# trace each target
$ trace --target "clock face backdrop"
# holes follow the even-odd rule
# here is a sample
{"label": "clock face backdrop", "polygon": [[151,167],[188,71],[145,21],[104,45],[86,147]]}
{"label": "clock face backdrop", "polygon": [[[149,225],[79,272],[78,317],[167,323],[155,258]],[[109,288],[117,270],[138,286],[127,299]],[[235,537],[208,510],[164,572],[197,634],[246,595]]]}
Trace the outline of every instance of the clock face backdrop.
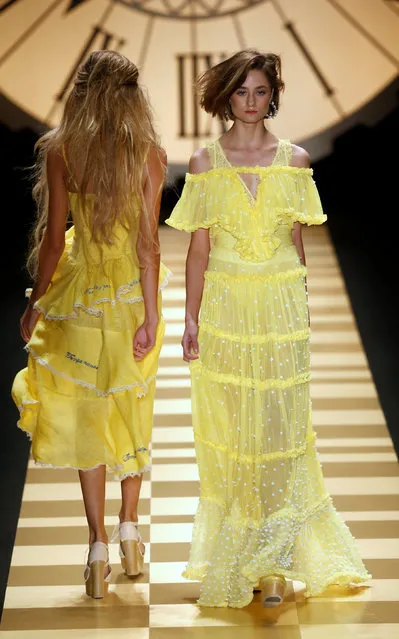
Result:
{"label": "clock face backdrop", "polygon": [[0,88],[6,98],[41,123],[52,127],[57,123],[78,66],[91,50],[108,48],[121,51],[141,68],[141,81],[148,89],[154,109],[157,127],[172,165],[184,166],[193,150],[206,140],[221,135],[221,125],[198,110],[192,90],[195,77],[205,69],[238,50],[249,46],[280,53],[283,61],[283,75],[286,85],[279,116],[270,124],[277,135],[297,141],[308,140],[347,118],[384,89],[397,76],[399,63],[399,2],[392,0],[0,0]]}

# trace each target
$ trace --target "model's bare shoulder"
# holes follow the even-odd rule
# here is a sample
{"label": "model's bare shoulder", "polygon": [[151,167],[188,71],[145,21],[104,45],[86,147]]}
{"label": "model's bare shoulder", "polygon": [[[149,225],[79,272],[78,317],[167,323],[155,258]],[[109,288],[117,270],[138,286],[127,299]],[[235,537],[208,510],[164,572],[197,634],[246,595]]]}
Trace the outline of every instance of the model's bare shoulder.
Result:
{"label": "model's bare shoulder", "polygon": [[150,148],[147,155],[146,161],[149,167],[160,164],[166,167],[167,163],[167,156],[166,152],[164,148],[153,145]]}
{"label": "model's bare shoulder", "polygon": [[200,148],[195,151],[191,157],[189,163],[189,173],[200,173],[208,171],[211,169],[211,161],[209,153],[206,148]]}
{"label": "model's bare shoulder", "polygon": [[299,146],[292,144],[292,158],[291,165],[298,168],[310,168],[310,158],[309,154],[306,150]]}

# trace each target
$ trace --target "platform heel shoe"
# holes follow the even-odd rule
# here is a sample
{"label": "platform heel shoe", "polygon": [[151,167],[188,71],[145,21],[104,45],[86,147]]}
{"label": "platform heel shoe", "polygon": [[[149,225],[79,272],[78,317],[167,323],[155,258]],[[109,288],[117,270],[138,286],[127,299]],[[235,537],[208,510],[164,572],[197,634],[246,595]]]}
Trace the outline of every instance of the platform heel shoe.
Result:
{"label": "platform heel shoe", "polygon": [[270,608],[275,607],[283,603],[286,584],[285,578],[281,576],[273,576],[275,575],[261,579],[260,585],[262,592],[262,603],[264,608]]}
{"label": "platform heel shoe", "polygon": [[87,563],[84,574],[86,589],[86,594],[94,599],[100,599],[107,595],[109,583],[111,579],[111,567],[109,563],[108,547],[105,543],[99,542],[95,542],[90,545]]}
{"label": "platform heel shoe", "polygon": [[144,562],[145,547],[142,541],[142,538],[138,530],[138,523],[127,521],[119,524],[114,532],[113,539],[119,538],[120,543],[119,550],[122,567],[128,577],[135,577],[143,572]]}

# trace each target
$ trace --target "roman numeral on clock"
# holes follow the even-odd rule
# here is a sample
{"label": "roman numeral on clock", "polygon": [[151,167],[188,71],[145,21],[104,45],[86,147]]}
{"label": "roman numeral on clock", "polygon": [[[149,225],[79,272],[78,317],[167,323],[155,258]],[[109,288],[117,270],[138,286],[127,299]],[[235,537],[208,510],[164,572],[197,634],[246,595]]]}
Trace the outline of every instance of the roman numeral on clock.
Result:
{"label": "roman numeral on clock", "polygon": [[112,49],[117,51],[121,49],[125,43],[125,40],[116,36],[105,28],[98,26],[94,26],[79,55],[64,82],[47,117],[47,121],[51,123],[57,109],[64,101],[67,94],[71,88],[78,69],[90,52],[96,49]]}
{"label": "roman numeral on clock", "polygon": [[[178,78],[179,104],[179,138],[200,138],[210,136],[211,132],[210,118],[200,110],[198,103],[198,99],[193,88],[199,75],[207,70],[217,62],[222,61],[226,57],[223,53],[218,56],[212,54],[183,54],[177,56]],[[222,132],[224,131],[223,122],[222,124]]]}
{"label": "roman numeral on clock", "polygon": [[14,4],[20,0],[1,0],[0,3],[0,14]]}

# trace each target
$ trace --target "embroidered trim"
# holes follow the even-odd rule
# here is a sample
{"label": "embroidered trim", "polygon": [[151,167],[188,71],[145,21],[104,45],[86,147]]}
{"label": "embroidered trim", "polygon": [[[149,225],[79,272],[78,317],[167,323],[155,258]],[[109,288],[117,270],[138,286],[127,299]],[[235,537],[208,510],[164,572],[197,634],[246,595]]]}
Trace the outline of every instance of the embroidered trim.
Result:
{"label": "embroidered trim", "polygon": [[205,270],[204,277],[205,279],[213,281],[218,281],[220,280],[228,282],[234,282],[238,280],[248,281],[249,280],[274,281],[279,282],[285,280],[306,277],[307,273],[307,268],[301,265],[300,267],[281,272],[261,274],[262,273],[245,273],[234,275],[224,272]]}
{"label": "embroidered trim", "polygon": [[156,379],[155,375],[142,382],[133,382],[130,384],[109,388],[106,392],[99,389],[93,384],[84,381],[77,378],[74,378],[59,370],[50,365],[47,361],[37,355],[38,354],[26,344],[25,349],[35,360],[39,364],[48,369],[52,373],[78,385],[94,391],[101,397],[106,397],[112,394],[125,391],[135,387],[139,387],[143,390],[136,395],[140,398],[144,397],[148,391],[148,385]]}
{"label": "embroidered trim", "polygon": [[206,376],[208,380],[214,381],[220,383],[230,384],[250,388],[255,388],[259,390],[276,389],[283,389],[289,387],[307,383],[310,381],[310,372],[303,373],[295,377],[277,379],[273,378],[262,381],[262,380],[246,377],[242,377],[230,374],[225,374],[212,371],[203,365],[200,361],[196,360],[191,362],[190,367],[192,376],[199,375]]}
{"label": "embroidered trim", "polygon": [[271,461],[279,459],[295,459],[305,454],[310,446],[316,439],[316,435],[314,431],[311,431],[307,436],[304,444],[295,448],[284,451],[276,451],[269,453],[254,455],[244,454],[243,456],[228,449],[228,446],[221,444],[202,438],[197,431],[194,430],[195,441],[219,451],[227,454],[228,458],[236,462],[254,464],[267,461]]}
{"label": "embroidered trim", "polygon": [[216,337],[223,339],[248,344],[261,344],[269,342],[277,342],[279,343],[301,341],[309,339],[310,335],[310,328],[286,334],[280,334],[273,332],[263,335],[250,335],[252,336],[228,333],[206,322],[200,322],[200,330]]}
{"label": "embroidered trim", "polygon": [[[118,287],[115,299],[105,297],[97,300],[90,306],[87,306],[79,302],[73,302],[73,309],[81,309],[87,313],[99,317],[103,315],[103,309],[95,309],[94,307],[98,305],[108,303],[115,307],[119,303],[126,303],[131,304],[144,301],[144,296],[136,296],[132,298],[124,299],[119,296],[126,294],[136,283],[125,284]],[[78,313],[74,311],[68,314],[58,314],[47,313],[44,307],[40,306],[39,302],[34,303],[34,308],[42,314],[46,320],[62,320],[75,319],[78,317]],[[158,289],[158,293],[162,292],[169,283],[169,279],[172,274],[169,270]]]}
{"label": "embroidered trim", "polygon": [[135,460],[137,457],[137,453],[142,453],[144,452],[148,453],[149,452],[147,448],[143,446],[140,447],[134,451],[134,454],[130,453],[126,453],[123,457],[122,460],[125,464],[126,463],[130,460]]}

